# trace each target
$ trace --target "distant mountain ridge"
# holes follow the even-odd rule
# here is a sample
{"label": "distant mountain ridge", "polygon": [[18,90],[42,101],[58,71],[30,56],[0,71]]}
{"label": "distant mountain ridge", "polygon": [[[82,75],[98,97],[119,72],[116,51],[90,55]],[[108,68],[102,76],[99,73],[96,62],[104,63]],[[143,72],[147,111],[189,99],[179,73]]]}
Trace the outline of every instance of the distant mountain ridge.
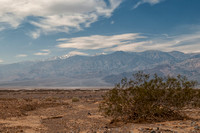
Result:
{"label": "distant mountain ridge", "polygon": [[54,87],[71,86],[112,86],[124,76],[130,76],[134,72],[141,70],[148,73],[157,73],[164,76],[169,75],[174,75],[181,74],[186,76],[190,79],[195,80],[200,80],[200,54],[195,54],[193,53],[189,54],[185,54],[181,52],[176,51],[170,52],[166,52],[151,50],[152,51],[136,52],[126,52],[120,51],[109,54],[104,54],[93,56],[82,56],[78,55],[70,56],[66,56],[62,58],[57,58],[50,60],[41,61],[35,62],[24,62],[0,66],[0,87],[3,86],[50,86]]}

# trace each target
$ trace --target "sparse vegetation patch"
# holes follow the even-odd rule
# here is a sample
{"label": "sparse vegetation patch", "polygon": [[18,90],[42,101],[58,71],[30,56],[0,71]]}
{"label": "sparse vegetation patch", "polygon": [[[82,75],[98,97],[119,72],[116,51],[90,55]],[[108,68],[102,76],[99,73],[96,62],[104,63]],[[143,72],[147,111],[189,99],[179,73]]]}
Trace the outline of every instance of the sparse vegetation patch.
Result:
{"label": "sparse vegetation patch", "polygon": [[79,98],[75,97],[73,97],[72,100],[72,102],[79,102],[80,101]]}
{"label": "sparse vegetation patch", "polygon": [[115,120],[131,121],[140,122],[164,121],[169,120],[178,120],[183,119],[187,116],[185,116],[178,111],[186,106],[191,106],[200,107],[200,90],[194,89],[198,82],[192,81],[188,81],[186,77],[179,75],[176,77],[171,77],[169,76],[165,78],[161,77],[157,75],[151,76],[142,72],[137,72],[139,73],[133,74],[133,79],[122,78],[121,83],[116,85],[116,87],[109,91],[103,96],[103,100],[100,105],[100,110],[107,116],[111,117]]}

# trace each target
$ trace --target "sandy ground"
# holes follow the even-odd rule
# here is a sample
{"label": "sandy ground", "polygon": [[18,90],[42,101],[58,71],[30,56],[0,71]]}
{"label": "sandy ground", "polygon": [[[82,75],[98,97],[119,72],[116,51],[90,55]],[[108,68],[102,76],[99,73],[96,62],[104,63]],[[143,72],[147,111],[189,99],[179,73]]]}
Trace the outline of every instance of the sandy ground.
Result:
{"label": "sandy ground", "polygon": [[[8,90],[0,90],[0,133],[38,133],[97,133],[162,133],[200,133],[200,108],[187,108],[182,111],[192,118],[192,119],[180,121],[170,121],[154,123],[149,124],[124,123],[110,124],[111,120],[112,119],[104,117],[99,111],[98,108],[99,103],[102,99],[101,97],[107,90]],[[74,102],[71,100],[75,98],[80,101]]]}

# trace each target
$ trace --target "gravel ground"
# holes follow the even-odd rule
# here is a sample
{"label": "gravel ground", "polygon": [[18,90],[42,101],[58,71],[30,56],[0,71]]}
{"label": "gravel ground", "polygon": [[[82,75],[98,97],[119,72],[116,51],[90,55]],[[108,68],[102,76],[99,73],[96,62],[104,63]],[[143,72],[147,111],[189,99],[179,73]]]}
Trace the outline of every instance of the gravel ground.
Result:
{"label": "gravel ground", "polygon": [[[37,132],[46,133],[101,133],[165,133],[200,133],[200,108],[185,108],[182,112],[188,115],[192,119],[180,121],[169,121],[147,124],[149,123],[125,123],[121,122],[110,124],[111,119],[102,115],[98,109],[99,102],[102,100],[101,97],[107,90],[14,90],[0,90],[0,133],[24,133],[22,132],[31,133],[39,133]],[[76,98],[75,102],[72,101]]]}

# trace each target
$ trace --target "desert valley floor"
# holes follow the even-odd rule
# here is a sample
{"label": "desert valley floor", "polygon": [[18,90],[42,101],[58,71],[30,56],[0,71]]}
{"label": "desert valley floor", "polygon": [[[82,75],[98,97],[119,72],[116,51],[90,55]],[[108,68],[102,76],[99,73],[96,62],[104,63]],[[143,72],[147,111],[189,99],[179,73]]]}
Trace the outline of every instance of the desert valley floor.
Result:
{"label": "desert valley floor", "polygon": [[185,108],[182,112],[187,114],[191,119],[187,119],[180,121],[171,121],[152,123],[126,123],[120,122],[111,124],[111,118],[105,117],[100,113],[98,108],[99,104],[102,99],[102,95],[107,91],[106,89],[98,90],[44,90],[12,90],[0,89],[0,133],[41,133],[97,133],[162,133],[200,133],[200,108]]}

